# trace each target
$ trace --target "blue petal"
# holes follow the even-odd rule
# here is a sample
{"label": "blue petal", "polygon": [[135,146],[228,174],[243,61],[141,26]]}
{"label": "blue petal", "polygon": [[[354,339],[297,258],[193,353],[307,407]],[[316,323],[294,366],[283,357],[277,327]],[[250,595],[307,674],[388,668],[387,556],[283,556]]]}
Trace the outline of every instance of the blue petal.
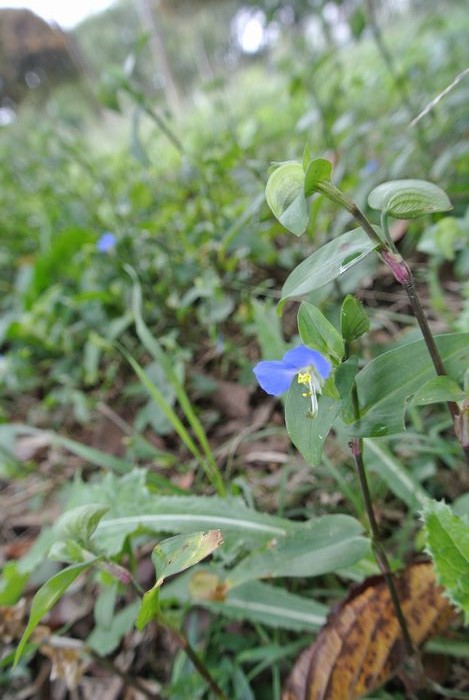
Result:
{"label": "blue petal", "polygon": [[269,394],[278,396],[289,389],[291,382],[298,370],[293,367],[287,367],[283,361],[261,361],[252,369],[261,388]]}
{"label": "blue petal", "polygon": [[317,351],[302,345],[288,351],[283,357],[282,361],[286,367],[295,369],[295,373],[309,366],[315,367],[321,377],[325,379],[329,376],[331,369],[331,364],[325,359],[321,353]]}
{"label": "blue petal", "polygon": [[116,244],[117,240],[115,236],[112,232],[104,232],[101,236],[97,242],[96,247],[99,252],[108,252],[114,248]]}

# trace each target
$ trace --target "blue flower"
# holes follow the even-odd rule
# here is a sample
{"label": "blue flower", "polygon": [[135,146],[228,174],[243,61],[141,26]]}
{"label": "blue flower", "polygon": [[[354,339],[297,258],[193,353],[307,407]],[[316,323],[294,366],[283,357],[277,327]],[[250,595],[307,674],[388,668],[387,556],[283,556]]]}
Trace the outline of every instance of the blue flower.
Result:
{"label": "blue flower", "polygon": [[115,248],[117,241],[115,235],[111,232],[104,232],[101,236],[97,242],[96,247],[97,251],[106,253],[111,251]]}
{"label": "blue flower", "polygon": [[295,376],[298,376],[297,383],[305,385],[306,390],[303,396],[311,398],[311,415],[317,415],[317,393],[321,393],[322,383],[329,376],[331,369],[331,364],[317,351],[302,345],[287,351],[281,361],[260,361],[253,370],[258,382],[263,390],[272,395],[278,396],[288,390]]}

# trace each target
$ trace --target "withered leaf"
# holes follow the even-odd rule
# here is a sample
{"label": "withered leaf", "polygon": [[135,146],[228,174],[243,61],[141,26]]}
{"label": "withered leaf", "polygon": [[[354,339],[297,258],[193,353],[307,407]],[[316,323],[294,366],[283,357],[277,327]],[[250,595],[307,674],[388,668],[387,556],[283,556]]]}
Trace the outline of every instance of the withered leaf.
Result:
{"label": "withered leaf", "polygon": [[[372,577],[362,584],[332,612],[314,644],[301,654],[286,684],[282,700],[355,700],[379,687],[398,671],[407,656],[400,627],[394,611],[387,585],[382,577]],[[430,563],[425,562],[411,565],[394,580],[412,641],[418,647],[431,636],[447,628],[455,616],[454,610],[437,585],[433,568]]]}

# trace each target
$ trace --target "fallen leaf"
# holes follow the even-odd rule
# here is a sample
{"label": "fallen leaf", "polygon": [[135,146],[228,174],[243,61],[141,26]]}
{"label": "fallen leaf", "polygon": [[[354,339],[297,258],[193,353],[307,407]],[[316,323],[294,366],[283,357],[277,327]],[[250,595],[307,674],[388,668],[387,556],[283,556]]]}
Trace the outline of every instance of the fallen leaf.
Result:
{"label": "fallen leaf", "polygon": [[58,646],[54,646],[47,644],[43,644],[40,648],[41,653],[50,658],[52,665],[50,677],[51,681],[58,679],[63,680],[68,690],[72,690],[76,689],[80,682],[84,672],[89,664],[88,660],[84,659],[80,648]]}
{"label": "fallen leaf", "polygon": [[[387,586],[382,577],[369,578],[332,612],[314,644],[301,654],[286,684],[282,700],[354,700],[378,688],[397,672],[407,656],[399,624],[396,617]],[[429,637],[446,629],[455,617],[454,609],[442,593],[442,589],[437,585],[433,568],[430,563],[419,563],[410,566],[401,574],[394,578],[404,616],[407,622],[410,636],[415,646],[421,646]]]}

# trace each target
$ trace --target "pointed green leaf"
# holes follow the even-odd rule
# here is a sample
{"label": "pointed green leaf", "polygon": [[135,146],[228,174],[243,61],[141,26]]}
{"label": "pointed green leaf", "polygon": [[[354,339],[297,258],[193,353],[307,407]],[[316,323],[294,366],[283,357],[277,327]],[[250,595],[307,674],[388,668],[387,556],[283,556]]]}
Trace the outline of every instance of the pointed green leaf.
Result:
{"label": "pointed green leaf", "polygon": [[160,602],[159,604],[161,586],[157,582],[150,590],[146,591],[143,597],[140,608],[137,615],[136,626],[139,631],[143,630],[151,621],[157,619],[160,609]]}
{"label": "pointed green leaf", "polygon": [[360,227],[339,236],[316,251],[294,269],[285,282],[282,292],[281,306],[287,299],[301,296],[321,287],[335,279],[351,268],[377,247],[375,243],[371,241],[366,233]]}
{"label": "pointed green leaf", "polygon": [[292,442],[302,455],[306,462],[314,466],[320,464],[324,443],[337,418],[342,406],[348,402],[357,370],[358,360],[357,356],[352,356],[347,361],[340,364],[331,379],[336,396],[323,395],[318,397],[318,414],[313,418],[310,413],[310,398],[303,396],[304,388],[297,382],[293,382],[287,394],[285,406],[285,418],[287,431]]}
{"label": "pointed green leaf", "polygon": [[464,399],[466,395],[459,385],[452,379],[446,376],[438,376],[432,378],[416,391],[409,403],[411,405],[426,405],[440,402],[457,401]]}
{"label": "pointed green leaf", "polygon": [[285,406],[285,418],[287,431],[292,442],[302,455],[306,462],[314,466],[320,463],[324,442],[332,427],[339,412],[341,403],[333,398],[326,396],[320,396],[318,402],[318,414],[313,418],[310,413],[311,407],[309,398],[304,396],[304,387],[293,381],[287,394]]}
{"label": "pointed green leaf", "polygon": [[311,161],[307,167],[304,182],[304,188],[305,196],[307,197],[314,193],[318,189],[317,187],[318,183],[328,182],[331,181],[333,168],[332,163],[326,159],[320,158]]}
{"label": "pointed green leaf", "polygon": [[281,164],[270,176],[266,188],[266,199],[269,206],[275,216],[284,227],[294,234],[298,236],[304,233],[308,222],[308,211],[306,199],[304,195],[304,172],[301,164],[293,162]]}
{"label": "pointed green leaf", "polygon": [[397,180],[384,183],[378,186],[369,194],[368,201],[370,207],[377,209],[392,217],[403,219],[410,219],[434,212],[443,212],[452,209],[452,204],[444,191],[433,183],[421,180],[409,179],[405,180]]}
{"label": "pointed green leaf", "polygon": [[364,439],[364,460],[366,465],[369,470],[376,473],[385,482],[389,489],[411,509],[422,506],[427,502],[429,495],[408,469],[403,466],[401,462],[393,456],[387,447],[385,441],[373,439]]}
{"label": "pointed green leaf", "polygon": [[159,610],[159,590],[165,579],[169,576],[180,573],[193,566],[209,555],[223,543],[223,539],[219,530],[212,530],[205,533],[201,532],[188,535],[179,535],[162,541],[153,549],[152,560],[157,576],[157,580],[154,586],[144,595],[137,619],[137,627],[140,631],[153,619],[157,617]]}
{"label": "pointed green leaf", "polygon": [[24,650],[26,643],[44,615],[49,611],[62,596],[79,575],[86,570],[100,558],[97,558],[91,561],[72,565],[62,570],[56,574],[50,579],[38,590],[33,599],[28,624],[18,645],[15,655],[15,665],[19,660]]}
{"label": "pointed green leaf", "polygon": [[[351,435],[366,437],[378,437],[401,432],[404,428],[404,419],[406,400],[413,395],[427,382],[436,375],[425,342],[421,340],[400,346],[379,356],[366,365],[356,376],[360,414],[360,420],[347,427]],[[455,333],[434,337],[447,372],[456,382],[461,380],[469,364],[469,333]]]}
{"label": "pointed green leaf", "polygon": [[463,611],[466,625],[469,623],[469,519],[457,517],[445,503],[429,500],[423,511],[423,517],[427,541],[427,548],[433,559],[439,582],[443,585],[450,600]]}
{"label": "pointed green leaf", "polygon": [[358,561],[370,551],[370,541],[362,536],[363,528],[358,521],[348,515],[327,515],[307,523],[300,529],[271,541],[255,552],[243,559],[230,573],[226,583],[231,589],[250,580],[283,576],[316,576],[350,566]]}
{"label": "pointed green leaf", "polygon": [[345,342],[349,343],[365,334],[369,330],[370,322],[361,302],[355,297],[349,294],[345,298],[342,305],[340,320],[341,330],[342,335]]}
{"label": "pointed green leaf", "polygon": [[313,348],[325,355],[334,358],[338,363],[342,360],[344,353],[344,344],[341,336],[335,328],[326,318],[318,308],[304,301],[300,306],[298,314],[298,328],[301,339],[304,344]]}
{"label": "pointed green leaf", "polygon": [[158,579],[157,584],[161,585],[167,577],[181,572],[199,562],[213,552],[224,542],[220,530],[211,530],[207,532],[200,532],[187,535],[180,535],[161,541],[154,549],[152,555],[152,561],[155,568]]}
{"label": "pointed green leaf", "polygon": [[87,544],[89,540],[95,531],[101,519],[110,508],[99,504],[90,504],[74,508],[66,512],[60,517],[55,526],[55,530],[58,537],[63,540],[75,540],[80,543]]}

